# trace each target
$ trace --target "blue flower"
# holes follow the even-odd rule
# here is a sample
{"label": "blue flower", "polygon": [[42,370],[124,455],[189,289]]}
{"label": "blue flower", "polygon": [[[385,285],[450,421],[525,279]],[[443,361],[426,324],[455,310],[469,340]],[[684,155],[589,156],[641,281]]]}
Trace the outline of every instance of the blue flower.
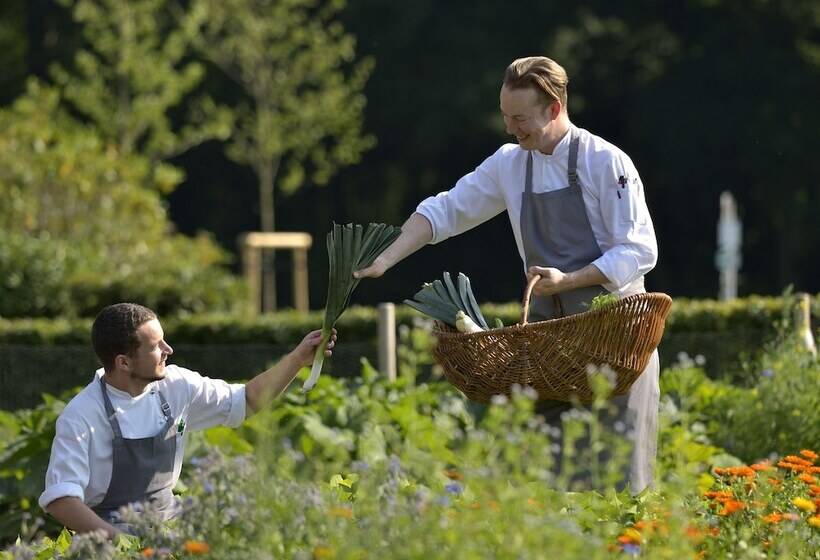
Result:
{"label": "blue flower", "polygon": [[449,482],[445,487],[445,491],[452,494],[460,495],[463,491],[463,487],[457,482]]}
{"label": "blue flower", "polygon": [[640,546],[635,544],[622,544],[622,551],[629,555],[636,556],[640,554]]}
{"label": "blue flower", "polygon": [[763,370],[760,374],[763,377],[767,378],[771,378],[774,376],[774,372],[772,369],[768,368]]}

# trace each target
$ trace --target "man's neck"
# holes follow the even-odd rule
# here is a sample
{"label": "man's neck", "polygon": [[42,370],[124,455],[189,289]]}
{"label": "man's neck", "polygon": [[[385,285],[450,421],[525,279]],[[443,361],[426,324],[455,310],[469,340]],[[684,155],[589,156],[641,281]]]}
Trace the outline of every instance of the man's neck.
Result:
{"label": "man's neck", "polygon": [[544,139],[544,143],[539,148],[540,152],[547,155],[552,155],[556,147],[566,135],[570,127],[570,122],[566,113],[561,113],[553,124],[554,126],[552,130]]}
{"label": "man's neck", "polygon": [[107,384],[117,389],[129,393],[132,397],[136,397],[144,393],[146,388],[151,383],[144,380],[131,377],[129,373],[123,371],[116,370],[104,373],[104,378]]}

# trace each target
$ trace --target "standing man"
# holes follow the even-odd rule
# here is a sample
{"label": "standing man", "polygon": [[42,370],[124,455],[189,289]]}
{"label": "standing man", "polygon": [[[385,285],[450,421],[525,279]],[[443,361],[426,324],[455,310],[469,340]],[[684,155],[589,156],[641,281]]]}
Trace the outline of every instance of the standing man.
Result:
{"label": "standing man", "polygon": [[[118,508],[132,503],[150,501],[169,520],[176,512],[176,502],[172,490],[180,475],[186,432],[221,424],[237,427],[251,414],[261,409],[285,390],[301,368],[311,362],[315,348],[321,341],[321,330],[312,331],[288,354],[275,365],[245,384],[229,384],[165,362],[174,352],[167,342],[156,313],[137,304],[121,303],[104,308],[93,322],[91,337],[94,350],[103,366],[85,388],[69,402],[58,418],[44,490],[38,503],[59,522],[78,533],[101,529],[113,536],[126,527],[118,523]],[[336,338],[335,330],[325,352],[330,357]]]}
{"label": "standing man", "polygon": [[[423,201],[402,227],[402,235],[368,267],[353,274],[357,277],[377,277],[404,258],[429,243],[437,243],[471,229],[506,210],[528,280],[537,275],[530,315],[532,322],[585,311],[593,297],[604,291],[624,297],[644,291],[644,276],[657,262],[657,242],[638,172],[628,156],[610,143],[571,123],[567,109],[567,73],[557,62],[545,57],[530,57],[514,60],[506,69],[500,93],[500,106],[507,132],[516,138],[517,144],[504,144],[472,172],[461,178],[453,188]],[[626,395],[612,399],[619,412],[614,422],[622,422],[633,444],[629,477],[630,489],[637,493],[652,482],[653,461],[656,453],[659,361],[655,351],[648,366]],[[571,406],[558,401],[544,401],[537,408],[549,422],[560,422],[560,414]]]}

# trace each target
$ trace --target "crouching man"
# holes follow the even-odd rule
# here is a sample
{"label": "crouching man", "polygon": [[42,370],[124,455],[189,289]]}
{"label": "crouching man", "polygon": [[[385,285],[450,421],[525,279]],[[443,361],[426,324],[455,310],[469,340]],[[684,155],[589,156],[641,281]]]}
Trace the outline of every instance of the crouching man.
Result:
{"label": "crouching man", "polygon": [[[38,503],[59,522],[78,533],[102,529],[112,536],[125,528],[118,520],[118,509],[130,503],[149,501],[168,520],[176,513],[176,500],[172,492],[181,472],[185,437],[188,431],[203,429],[216,425],[239,426],[247,416],[261,409],[284,391],[303,366],[310,364],[317,346],[321,341],[321,330],[312,331],[288,354],[272,367],[245,384],[233,384],[165,363],[174,351],[165,340],[161,325],[154,311],[136,304],[123,303],[105,307],[94,320],[91,335],[93,348],[103,366],[85,388],[69,402],[58,418],[44,489]],[[335,330],[324,354],[329,357],[336,340]]]}

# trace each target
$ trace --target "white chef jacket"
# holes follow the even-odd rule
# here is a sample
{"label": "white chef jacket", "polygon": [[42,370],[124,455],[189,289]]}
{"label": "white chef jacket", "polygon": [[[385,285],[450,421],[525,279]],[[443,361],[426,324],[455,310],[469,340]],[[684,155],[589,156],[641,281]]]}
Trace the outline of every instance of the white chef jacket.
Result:
{"label": "white chef jacket", "polygon": [[[117,415],[123,437],[127,440],[155,436],[166,422],[157,390],[161,391],[169,405],[177,429],[183,421],[183,434],[177,441],[174,471],[174,481],[178,480],[181,471],[185,437],[188,431],[202,429],[220,424],[236,427],[245,420],[245,386],[209,378],[184,368],[168,364],[165,368],[165,379],[149,384],[141,395],[133,397],[128,393],[107,385],[108,394]],[[89,384],[68,403],[56,421],[56,431],[45,481],[45,490],[38,500],[42,509],[57,498],[68,496],[79,497],[89,508],[101,503],[108,489],[112,473],[113,447],[113,432],[106,414],[99,378],[104,374],[103,369],[99,369]]]}
{"label": "white chef jacket", "polygon": [[[579,145],[577,170],[586,209],[592,231],[602,253],[593,263],[610,281],[603,285],[608,291],[621,295],[642,291],[644,275],[656,266],[658,250],[654,229],[647,207],[642,183],[632,160],[617,147],[583,129],[579,129]],[[521,234],[520,216],[525,180],[527,152],[515,144],[505,144],[473,171],[460,179],[453,188],[423,200],[416,210],[431,222],[434,244],[464,232],[490,219],[506,209],[522,261],[526,263]],[[533,192],[538,194],[568,187],[568,157],[570,137],[569,131],[549,155],[533,150]]]}

